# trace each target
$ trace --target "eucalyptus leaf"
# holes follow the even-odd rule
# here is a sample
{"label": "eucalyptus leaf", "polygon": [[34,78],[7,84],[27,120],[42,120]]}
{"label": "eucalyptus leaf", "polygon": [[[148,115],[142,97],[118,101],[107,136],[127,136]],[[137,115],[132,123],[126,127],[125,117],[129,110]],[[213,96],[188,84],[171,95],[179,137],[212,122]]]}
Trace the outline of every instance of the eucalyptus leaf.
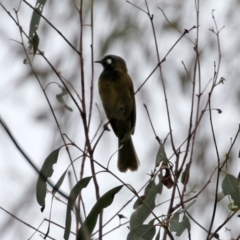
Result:
{"label": "eucalyptus leaf", "polygon": [[68,169],[64,171],[64,172],[56,184],[53,188],[52,193],[52,195],[56,195],[54,194],[58,191],[62,184],[66,174],[68,170]]}
{"label": "eucalyptus leaf", "polygon": [[36,190],[36,195],[37,201],[40,206],[42,206],[41,211],[43,211],[45,207],[45,199],[47,190],[47,186],[46,184],[47,178],[51,177],[53,172],[53,165],[57,162],[60,149],[59,147],[58,149],[54,150],[45,160],[40,171],[39,176],[37,181]]}
{"label": "eucalyptus leaf", "polygon": [[168,159],[166,155],[164,146],[161,142],[160,145],[160,146],[157,153],[155,164],[156,167],[158,167],[161,162],[162,162],[166,164],[168,163]]}
{"label": "eucalyptus leaf", "polygon": [[145,225],[141,225],[135,228],[130,231],[127,237],[127,240],[134,240],[138,239],[149,240],[153,238],[155,234],[156,230],[154,225],[153,227],[153,224],[147,224]]}
{"label": "eucalyptus leaf", "polygon": [[[35,9],[33,11],[30,24],[29,33],[29,37],[32,41],[33,40],[35,36],[38,29],[41,17],[40,14],[42,14],[43,9],[45,4],[47,0],[38,0],[36,4]],[[31,50],[33,46],[33,45],[30,41],[29,50]],[[39,42],[39,37],[38,40]]]}
{"label": "eucalyptus leaf", "polygon": [[63,97],[68,94],[68,93],[67,89],[59,85],[58,85],[61,89],[61,93],[57,94],[56,93],[56,98],[58,102],[62,104],[66,109],[72,112],[73,110],[72,108],[67,105]]}
{"label": "eucalyptus leaf", "polygon": [[230,174],[227,174],[224,179],[222,183],[222,189],[225,196],[228,195],[230,195],[236,206],[240,207],[240,190],[237,184],[238,182],[237,178]]}
{"label": "eucalyptus leaf", "polygon": [[[143,225],[144,222],[151,213],[151,212],[155,207],[156,206],[155,203],[156,195],[161,192],[162,188],[162,184],[160,180],[158,184],[156,184],[153,179],[152,182],[147,185],[145,192],[147,192],[147,195],[144,195],[144,197],[140,199],[137,199],[134,205],[134,207],[138,206],[138,207],[132,214],[130,218],[130,230],[132,230],[137,227]],[[144,204],[141,202],[144,201]]]}
{"label": "eucalyptus leaf", "polygon": [[83,188],[87,187],[87,186],[90,181],[92,177],[87,177],[82,179],[78,182],[76,184],[73,188],[70,193],[68,202],[67,206],[66,217],[65,224],[64,239],[66,240],[69,238],[71,227],[71,212],[73,209],[73,207],[77,198],[77,197]]}
{"label": "eucalyptus leaf", "polygon": [[180,212],[176,212],[170,220],[170,231],[172,232],[176,232],[176,236],[181,236],[183,232],[187,229],[190,231],[191,228],[189,220],[186,216],[185,213],[182,220],[183,221],[179,221]]}
{"label": "eucalyptus leaf", "polygon": [[155,240],[160,240],[160,227],[158,231],[158,232],[155,238]]}
{"label": "eucalyptus leaf", "polygon": [[94,229],[98,218],[98,216],[103,209],[111,205],[114,199],[115,194],[116,194],[120,191],[123,186],[124,185],[120,185],[120,186],[114,188],[105,193],[96,203],[93,207],[88,215],[85,220],[78,232],[77,236],[77,240],[85,240],[90,239],[90,236]]}

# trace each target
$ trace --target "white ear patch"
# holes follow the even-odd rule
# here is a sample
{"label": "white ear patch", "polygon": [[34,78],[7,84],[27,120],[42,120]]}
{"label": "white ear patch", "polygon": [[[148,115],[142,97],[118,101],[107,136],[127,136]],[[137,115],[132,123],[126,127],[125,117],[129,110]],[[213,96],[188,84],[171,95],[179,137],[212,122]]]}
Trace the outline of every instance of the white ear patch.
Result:
{"label": "white ear patch", "polygon": [[106,63],[110,65],[111,63],[112,65],[112,59],[110,58],[109,57],[106,61]]}

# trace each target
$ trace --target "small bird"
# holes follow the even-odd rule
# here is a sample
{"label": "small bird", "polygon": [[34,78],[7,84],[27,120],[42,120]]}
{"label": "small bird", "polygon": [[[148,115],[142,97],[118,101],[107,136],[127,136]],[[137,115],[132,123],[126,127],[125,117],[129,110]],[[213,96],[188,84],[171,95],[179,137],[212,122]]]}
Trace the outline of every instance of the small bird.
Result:
{"label": "small bird", "polygon": [[140,163],[137,155],[132,141],[131,134],[134,134],[134,131],[136,119],[136,108],[133,85],[132,81],[130,77],[127,72],[126,62],[121,57],[114,55],[107,55],[101,60],[94,62],[99,63],[103,66],[103,70],[100,75],[98,83],[99,91],[103,106],[112,128],[115,134],[118,138],[118,144],[119,148],[118,157],[118,168],[120,172],[125,172],[129,169],[132,171],[136,171]]}

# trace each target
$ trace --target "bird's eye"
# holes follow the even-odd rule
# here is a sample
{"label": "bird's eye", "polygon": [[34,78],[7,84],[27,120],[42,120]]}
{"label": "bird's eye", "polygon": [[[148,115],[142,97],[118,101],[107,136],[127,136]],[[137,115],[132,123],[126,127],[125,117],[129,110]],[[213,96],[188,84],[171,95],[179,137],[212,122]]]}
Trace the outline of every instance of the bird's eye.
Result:
{"label": "bird's eye", "polygon": [[112,65],[112,59],[110,58],[109,57],[106,61],[106,63],[110,65],[111,63]]}

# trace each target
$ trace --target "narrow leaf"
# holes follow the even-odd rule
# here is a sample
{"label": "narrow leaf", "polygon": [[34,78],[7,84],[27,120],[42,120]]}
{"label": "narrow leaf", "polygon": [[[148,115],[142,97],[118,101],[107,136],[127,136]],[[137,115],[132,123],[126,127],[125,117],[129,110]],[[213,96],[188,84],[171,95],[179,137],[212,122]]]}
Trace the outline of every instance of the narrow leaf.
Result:
{"label": "narrow leaf", "polygon": [[92,177],[87,177],[82,179],[73,187],[73,188],[70,193],[67,206],[66,218],[65,225],[64,239],[66,240],[69,238],[71,227],[71,210],[73,210],[73,207],[75,203],[76,199],[80,192],[83,188],[87,187],[88,184]]}
{"label": "narrow leaf", "polygon": [[50,211],[48,226],[48,229],[44,237],[45,240],[48,236],[50,229],[51,217],[52,205],[54,197],[57,191],[58,191],[62,184],[64,179],[69,167],[64,171],[64,172],[56,184],[53,188],[52,193],[52,197]]}
{"label": "narrow leaf", "polygon": [[58,102],[62,104],[66,109],[72,112],[73,110],[72,108],[67,105],[63,97],[68,94],[68,90],[67,92],[66,88],[62,87],[63,86],[58,85],[61,89],[62,90],[61,93],[57,94],[56,93],[56,98]]}
{"label": "narrow leaf", "polygon": [[54,187],[53,186],[52,195],[54,196],[57,191],[58,191],[62,184],[66,174],[68,170],[67,168],[65,172],[64,170],[64,172]]}
{"label": "narrow leaf", "polygon": [[155,238],[155,240],[160,240],[160,227],[158,231],[158,232]]}
{"label": "narrow leaf", "polygon": [[64,109],[65,107],[68,111],[73,112],[73,109],[67,105],[65,103],[64,105]]}
{"label": "narrow leaf", "polygon": [[32,40],[33,48],[33,56],[35,56],[37,50],[39,45],[39,42],[40,40],[38,35],[37,32],[36,32]]}
{"label": "narrow leaf", "polygon": [[160,143],[160,146],[157,153],[155,165],[157,168],[161,162],[165,163],[166,164],[168,163],[168,159],[166,155],[164,145]]}
{"label": "narrow leaf", "polygon": [[57,162],[60,149],[59,147],[58,149],[54,150],[46,159],[43,164],[42,168],[41,168],[37,182],[36,191],[36,195],[37,201],[40,206],[42,206],[41,211],[43,211],[45,207],[45,200],[47,188],[46,182],[48,177],[51,177],[53,172],[53,165]]}
{"label": "narrow leaf", "polygon": [[[30,24],[29,34],[29,38],[32,39],[35,37],[37,29],[38,29],[40,21],[41,15],[40,17],[39,13],[42,13],[44,6],[46,2],[46,0],[38,0],[35,7],[35,11],[34,9],[33,11]],[[31,50],[33,46],[31,42],[30,41],[29,50]]]}
{"label": "narrow leaf", "polygon": [[182,174],[181,179],[181,183],[185,185],[188,183],[189,177],[189,168],[190,164],[188,163],[187,162],[185,169]]}
{"label": "narrow leaf", "polygon": [[79,230],[77,236],[77,240],[83,240],[90,239],[89,235],[90,236],[94,229],[97,221],[98,216],[102,210],[112,204],[115,194],[116,194],[120,191],[123,186],[124,185],[120,185],[120,186],[114,188],[110,190],[101,197],[93,207],[89,214],[82,225],[82,226]]}

